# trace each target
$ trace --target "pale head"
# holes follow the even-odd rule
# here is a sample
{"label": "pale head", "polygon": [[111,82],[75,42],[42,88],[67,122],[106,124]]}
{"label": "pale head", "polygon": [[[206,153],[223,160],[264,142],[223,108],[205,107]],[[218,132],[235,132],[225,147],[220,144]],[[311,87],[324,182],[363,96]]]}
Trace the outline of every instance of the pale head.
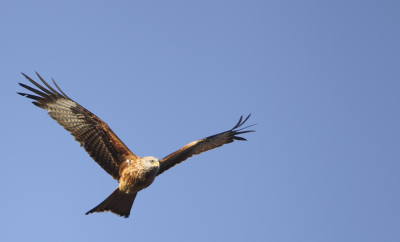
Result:
{"label": "pale head", "polygon": [[143,166],[146,170],[148,169],[152,169],[156,168],[158,171],[159,167],[159,159],[156,158],[151,156],[145,156],[147,157],[142,157],[141,160]]}

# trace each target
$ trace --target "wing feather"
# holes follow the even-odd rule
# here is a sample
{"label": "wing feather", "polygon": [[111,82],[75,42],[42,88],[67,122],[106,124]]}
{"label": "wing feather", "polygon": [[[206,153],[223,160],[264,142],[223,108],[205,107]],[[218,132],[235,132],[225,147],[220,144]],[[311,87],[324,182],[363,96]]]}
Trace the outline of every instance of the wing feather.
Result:
{"label": "wing feather", "polygon": [[89,111],[78,104],[68,97],[58,86],[53,80],[54,84],[59,92],[58,92],[48,84],[44,80],[38,73],[36,73],[39,78],[48,89],[39,84],[26,75],[22,73],[30,82],[39,89],[36,89],[21,83],[18,84],[37,95],[22,93],[18,94],[34,100],[33,104],[43,109],[47,110],[49,115],[68,131],[93,159],[108,173],[115,179],[119,181],[119,168],[122,162],[128,158],[135,160],[139,158],[133,154],[103,121]]}
{"label": "wing feather", "polygon": [[164,158],[160,161],[160,167],[159,171],[157,175],[161,174],[165,171],[178,164],[184,161],[194,155],[196,155],[232,142],[236,140],[246,141],[246,139],[236,135],[252,132],[255,130],[250,130],[240,131],[252,126],[252,125],[239,129],[249,118],[250,116],[249,114],[243,122],[243,116],[241,116],[238,123],[231,129],[227,131],[214,135],[192,142],[186,145],[180,149],[172,153]]}

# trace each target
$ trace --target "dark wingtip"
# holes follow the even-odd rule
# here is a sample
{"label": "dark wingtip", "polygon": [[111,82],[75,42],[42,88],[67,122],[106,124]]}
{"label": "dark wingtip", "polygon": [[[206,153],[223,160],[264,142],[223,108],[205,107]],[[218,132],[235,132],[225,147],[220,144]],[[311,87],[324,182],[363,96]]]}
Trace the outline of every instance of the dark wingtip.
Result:
{"label": "dark wingtip", "polygon": [[69,98],[66,94],[62,91],[52,77],[52,80],[57,89],[66,97]]}
{"label": "dark wingtip", "polygon": [[250,117],[251,116],[251,112],[242,123],[242,124],[246,122]]}
{"label": "dark wingtip", "polygon": [[242,114],[238,122],[231,130],[233,130],[237,128],[241,125],[241,121],[242,121],[243,116]]}
{"label": "dark wingtip", "polygon": [[233,139],[236,140],[242,141],[246,141],[248,140],[242,137],[236,136],[234,136]]}
{"label": "dark wingtip", "polygon": [[[244,120],[243,122],[242,119],[243,116],[242,115],[239,121],[231,131],[235,132],[234,133],[234,137],[232,138],[235,140],[246,141],[248,140],[242,137],[236,135],[253,132],[255,132],[255,130],[244,130],[252,126],[257,125],[255,124],[254,124],[238,129],[240,127],[248,120],[251,115],[250,113]],[[244,131],[242,131],[243,129]]]}
{"label": "dark wingtip", "polygon": [[[237,129],[240,127],[250,118],[251,114],[250,114],[243,120],[245,121],[242,121],[243,117],[243,114],[240,118],[239,121],[231,130],[239,131],[250,127],[255,125],[257,124],[253,124],[240,129]],[[253,131],[248,131],[251,132],[256,132],[252,130]]]}
{"label": "dark wingtip", "polygon": [[29,80],[30,79],[27,75],[22,72],[21,73],[25,78]]}

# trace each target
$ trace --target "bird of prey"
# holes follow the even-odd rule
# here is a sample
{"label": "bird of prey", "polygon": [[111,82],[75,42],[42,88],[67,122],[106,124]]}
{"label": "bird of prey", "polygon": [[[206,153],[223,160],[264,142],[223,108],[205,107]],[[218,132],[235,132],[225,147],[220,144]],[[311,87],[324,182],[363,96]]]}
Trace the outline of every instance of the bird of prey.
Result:
{"label": "bird of prey", "polygon": [[108,126],[108,125],[95,115],[68,97],[58,86],[53,79],[53,82],[58,91],[53,88],[37,73],[38,77],[48,89],[42,86],[26,75],[22,73],[30,82],[39,89],[36,89],[21,83],[18,84],[27,89],[35,94],[17,93],[21,95],[34,100],[32,103],[37,106],[48,111],[49,116],[57,121],[63,128],[70,132],[75,139],[96,162],[109,174],[118,181],[119,185],[110,196],[86,214],[97,212],[109,211],[123,217],[128,218],[130,214],[131,207],[138,192],[152,184],[156,177],[172,167],[184,161],[190,157],[237,140],[245,141],[247,139],[237,136],[240,134],[254,132],[254,130],[243,130],[253,125],[242,128],[240,128],[248,119],[250,115],[242,121],[243,116],[241,116],[239,122],[230,130],[198,140],[191,142],[183,147],[160,160],[152,156],[140,157],[131,152],[117,136]]}

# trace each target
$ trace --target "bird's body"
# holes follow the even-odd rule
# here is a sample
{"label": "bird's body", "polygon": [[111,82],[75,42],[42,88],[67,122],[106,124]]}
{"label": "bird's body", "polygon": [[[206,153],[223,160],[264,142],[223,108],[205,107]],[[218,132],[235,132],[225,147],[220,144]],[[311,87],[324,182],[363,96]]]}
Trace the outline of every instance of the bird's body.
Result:
{"label": "bird's body", "polygon": [[149,156],[147,157],[140,158],[135,161],[131,160],[125,160],[120,167],[119,190],[124,192],[130,194],[136,193],[145,188],[149,186],[154,180],[159,170],[159,160],[154,157]]}
{"label": "bird's body", "polygon": [[36,94],[36,95],[22,93],[17,93],[34,100],[33,104],[48,111],[48,114],[69,132],[98,164],[117,181],[120,182],[116,190],[101,203],[87,213],[110,211],[120,216],[129,217],[131,208],[138,192],[151,185],[156,177],[175,165],[180,163],[190,157],[234,141],[235,140],[247,140],[236,135],[245,133],[254,132],[250,130],[240,131],[248,127],[237,129],[246,122],[250,115],[242,122],[242,116],[236,125],[230,130],[195,141],[190,143],[160,160],[152,156],[140,157],[131,152],[125,145],[104,122],[95,115],[68,97],[53,81],[59,92],[54,89],[49,85],[37,74],[39,78],[48,89],[40,85],[24,74],[23,75],[39,89],[36,89],[20,83],[20,85]]}

